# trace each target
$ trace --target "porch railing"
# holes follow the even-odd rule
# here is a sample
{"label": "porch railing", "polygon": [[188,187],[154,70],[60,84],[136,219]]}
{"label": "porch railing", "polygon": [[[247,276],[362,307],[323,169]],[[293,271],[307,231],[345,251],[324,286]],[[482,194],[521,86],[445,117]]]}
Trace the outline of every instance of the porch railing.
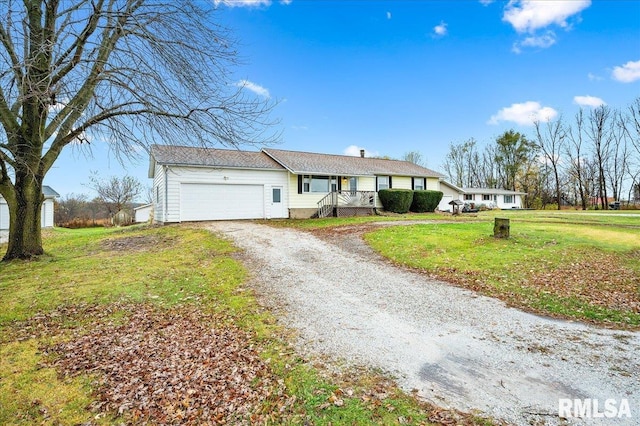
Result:
{"label": "porch railing", "polygon": [[375,191],[357,191],[346,190],[342,191],[334,191],[329,193],[318,202],[318,218],[327,217],[333,215],[334,209],[340,207],[363,208],[375,208],[376,198],[375,200],[376,195]]}

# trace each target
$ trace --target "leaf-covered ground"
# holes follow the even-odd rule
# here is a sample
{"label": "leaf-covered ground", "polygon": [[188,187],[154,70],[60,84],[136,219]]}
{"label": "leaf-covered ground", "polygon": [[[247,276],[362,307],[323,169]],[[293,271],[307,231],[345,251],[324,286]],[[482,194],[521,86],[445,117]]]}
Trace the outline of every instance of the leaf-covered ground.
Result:
{"label": "leaf-covered ground", "polygon": [[[89,305],[65,306],[12,326],[12,338],[21,341],[37,338],[47,342],[41,348],[46,360],[43,366],[55,368],[62,378],[91,376],[95,399],[88,408],[96,421],[109,416],[129,424],[170,424],[191,425],[214,424],[335,424],[322,418],[332,410],[350,410],[356,403],[371,413],[362,418],[378,419],[380,424],[449,425],[503,424],[474,416],[425,404],[416,417],[399,412],[395,415],[398,390],[393,381],[379,377],[364,386],[360,378],[335,375],[331,378],[338,386],[315,388],[306,401],[288,391],[287,384],[260,354],[264,348],[247,332],[233,325],[233,319],[224,315],[205,313],[193,306],[179,306],[166,309],[151,305],[114,303],[109,305]],[[46,407],[40,407],[38,414],[47,418]],[[311,403],[315,416],[305,413]]]}

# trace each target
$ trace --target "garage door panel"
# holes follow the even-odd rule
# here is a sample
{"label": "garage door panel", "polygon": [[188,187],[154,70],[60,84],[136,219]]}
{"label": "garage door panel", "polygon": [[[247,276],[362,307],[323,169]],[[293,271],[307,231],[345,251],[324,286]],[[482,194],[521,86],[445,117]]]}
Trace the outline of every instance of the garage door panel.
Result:
{"label": "garage door panel", "polygon": [[202,184],[181,184],[181,221],[193,221],[239,219],[256,219],[264,217],[264,189],[262,185]]}

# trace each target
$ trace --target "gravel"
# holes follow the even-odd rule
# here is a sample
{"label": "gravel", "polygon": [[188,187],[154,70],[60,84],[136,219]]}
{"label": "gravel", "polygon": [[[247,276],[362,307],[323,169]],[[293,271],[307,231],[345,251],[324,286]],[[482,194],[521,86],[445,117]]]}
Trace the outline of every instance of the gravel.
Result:
{"label": "gravel", "polygon": [[443,407],[474,411],[517,424],[566,424],[558,415],[559,398],[597,400],[602,413],[606,399],[616,399],[616,408],[624,398],[629,402],[632,418],[568,418],[569,424],[640,424],[640,333],[604,329],[584,324],[544,318],[507,307],[504,303],[391,265],[367,248],[358,236],[339,236],[328,241],[298,230],[280,229],[248,222],[219,222],[207,224],[208,229],[226,235],[245,251],[247,265],[254,273],[252,284],[265,305],[272,308],[283,324],[299,331],[298,346],[303,355],[328,357],[340,365],[365,366],[380,369],[393,376],[405,391],[417,390],[420,397]]}

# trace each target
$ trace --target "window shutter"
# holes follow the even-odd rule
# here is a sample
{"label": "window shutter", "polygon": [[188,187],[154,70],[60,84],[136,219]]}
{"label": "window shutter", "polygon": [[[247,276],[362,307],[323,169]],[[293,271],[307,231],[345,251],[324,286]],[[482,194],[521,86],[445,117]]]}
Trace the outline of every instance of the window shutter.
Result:
{"label": "window shutter", "polygon": [[376,192],[380,191],[379,190],[378,180],[378,176],[375,177]]}
{"label": "window shutter", "polygon": [[335,177],[337,178],[337,187],[338,191],[340,191],[342,190],[342,186],[341,181],[342,183],[342,177],[340,176]]}
{"label": "window shutter", "polygon": [[298,175],[298,194],[302,194],[303,190],[303,177],[302,175]]}
{"label": "window shutter", "polygon": [[423,189],[426,190],[427,190],[427,186],[426,182],[427,184],[426,178],[422,178],[423,182]]}
{"label": "window shutter", "polygon": [[414,190],[415,190],[415,179],[413,176],[411,179],[411,189]]}
{"label": "window shutter", "polygon": [[390,190],[392,187],[392,178],[390,175],[388,178],[388,186]]}

